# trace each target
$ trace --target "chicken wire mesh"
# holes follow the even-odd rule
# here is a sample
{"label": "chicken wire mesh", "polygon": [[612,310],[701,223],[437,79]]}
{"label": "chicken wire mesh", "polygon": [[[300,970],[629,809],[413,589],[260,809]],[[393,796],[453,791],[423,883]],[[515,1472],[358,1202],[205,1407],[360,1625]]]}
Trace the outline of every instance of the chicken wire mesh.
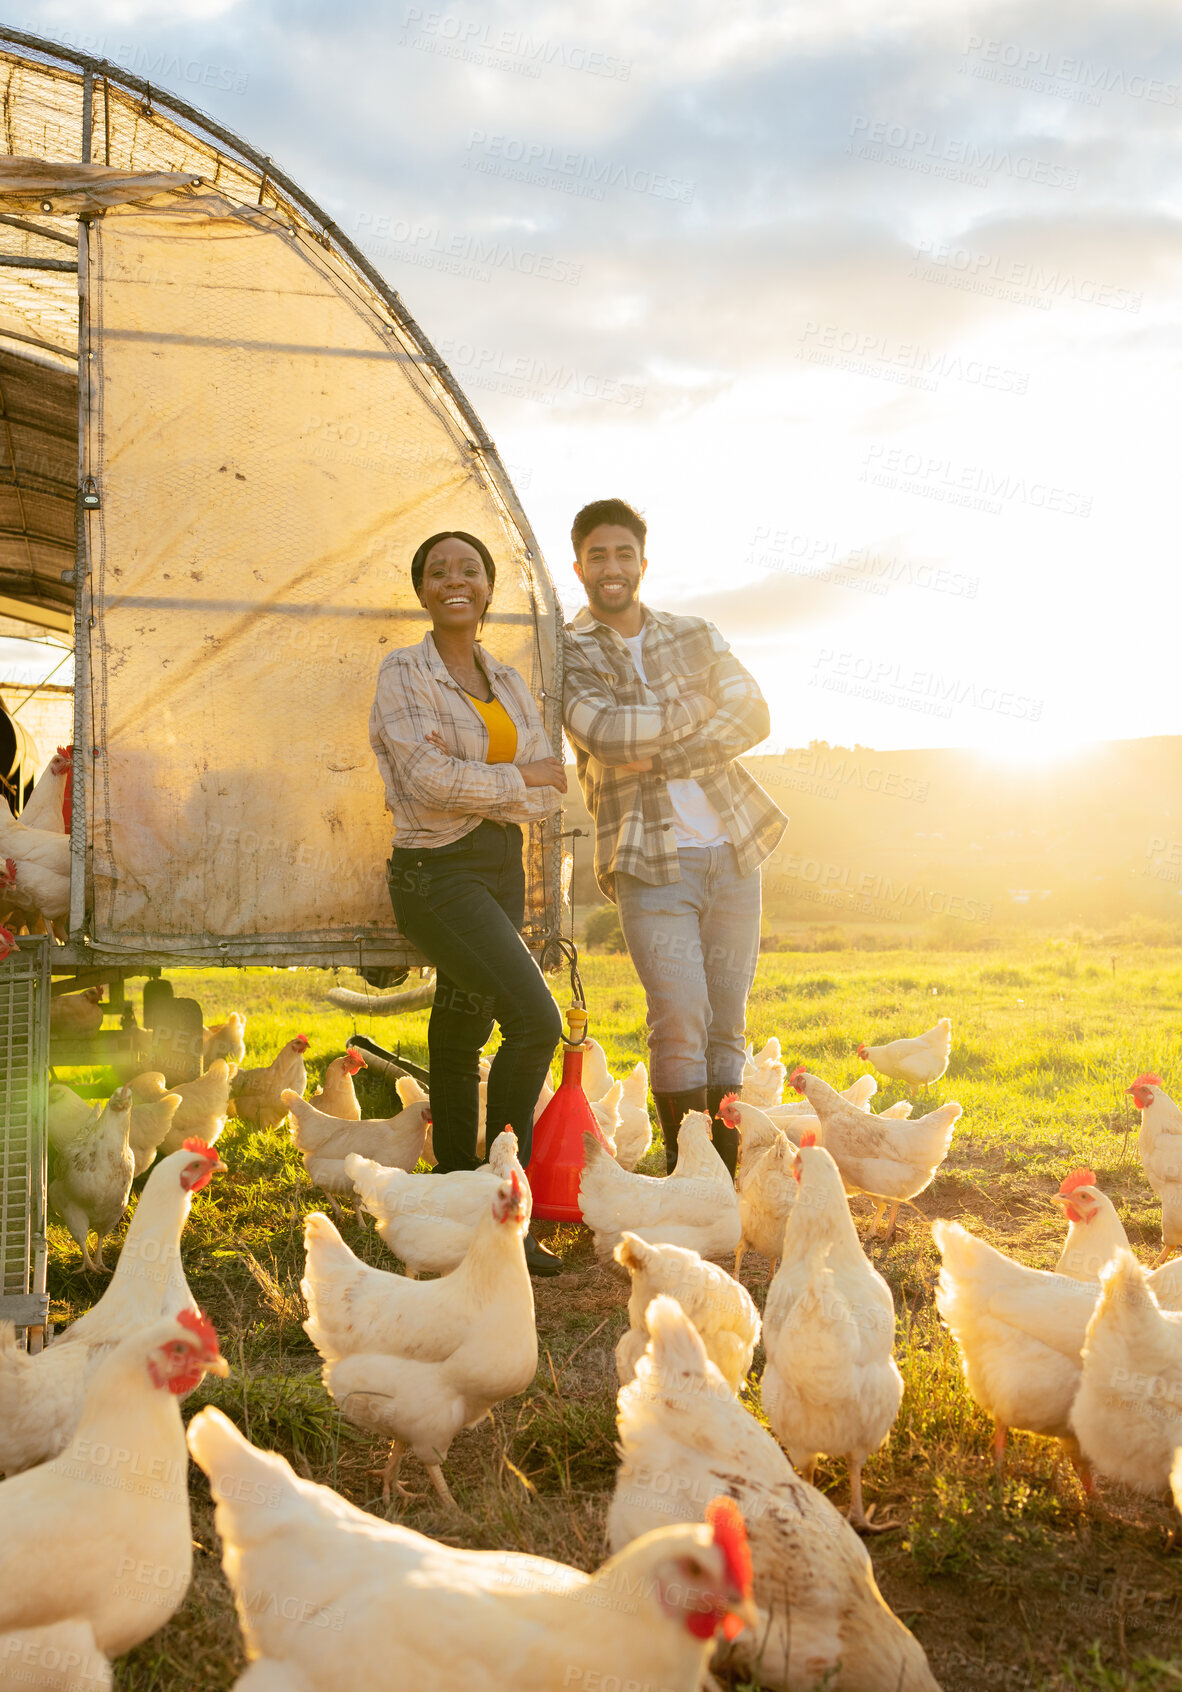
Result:
{"label": "chicken wire mesh", "polygon": [[49,977],[48,940],[40,937],[19,940],[17,948],[0,965],[0,1317],[22,1326],[43,1326],[47,1315],[45,1222]]}

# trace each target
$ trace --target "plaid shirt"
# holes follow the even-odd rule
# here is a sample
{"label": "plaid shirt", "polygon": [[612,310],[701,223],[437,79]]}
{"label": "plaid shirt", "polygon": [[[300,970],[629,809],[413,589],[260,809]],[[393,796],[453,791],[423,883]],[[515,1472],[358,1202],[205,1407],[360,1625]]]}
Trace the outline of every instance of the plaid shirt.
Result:
{"label": "plaid shirt", "polygon": [[[736,758],[769,734],[770,715],[757,685],[713,626],[700,618],[671,615],[643,607],[643,655],[649,686],[644,687],[622,638],[584,607],[566,628],[564,655],[564,727],[575,749],[578,779],[596,828],[595,872],[604,896],[614,900],[614,874],[622,871],[653,885],[674,883],[681,878],[667,784],[669,779],[697,780],[723,821],[745,874],[771,854],[788,821]],[[619,766],[652,757],[654,770],[644,775]],[[698,695],[709,695],[717,709],[707,718]]]}
{"label": "plaid shirt", "polygon": [[[378,761],[399,847],[436,847],[457,841],[486,818],[503,823],[528,823],[561,809],[561,794],[553,787],[527,788],[517,766],[553,755],[536,703],[519,672],[498,662],[477,643],[475,650],[495,697],[504,707],[518,730],[515,762],[487,764],[488,729],[466,693],[447,671],[429,631],[418,645],[395,650],[381,662],[369,725],[370,741]],[[446,756],[425,739],[432,729],[441,735],[449,749]]]}

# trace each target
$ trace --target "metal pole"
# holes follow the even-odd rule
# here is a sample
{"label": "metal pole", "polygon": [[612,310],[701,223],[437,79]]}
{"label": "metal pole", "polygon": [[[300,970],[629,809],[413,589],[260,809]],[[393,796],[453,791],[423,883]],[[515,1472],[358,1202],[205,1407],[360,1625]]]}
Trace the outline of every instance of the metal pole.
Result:
{"label": "metal pole", "polygon": [[81,161],[89,163],[92,157],[93,99],[93,80],[92,73],[89,69],[84,72],[82,87],[82,116]]}
{"label": "metal pole", "polygon": [[[73,946],[80,946],[85,925],[87,815],[90,786],[94,779],[94,761],[89,744],[87,705],[89,686],[89,556],[87,518],[79,493],[76,504],[75,603],[73,767],[69,933]],[[78,453],[78,486],[80,491],[89,466],[90,371],[87,278],[89,250],[89,225],[80,219],[79,226]]]}

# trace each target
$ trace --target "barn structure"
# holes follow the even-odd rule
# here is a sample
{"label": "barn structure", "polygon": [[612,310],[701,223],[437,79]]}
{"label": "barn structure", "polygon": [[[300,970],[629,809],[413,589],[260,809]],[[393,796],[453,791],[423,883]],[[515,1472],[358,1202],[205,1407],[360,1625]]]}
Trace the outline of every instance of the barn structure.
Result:
{"label": "barn structure", "polygon": [[[482,639],[528,678],[559,748],[561,613],[550,579],[496,448],[444,363],[404,305],[346,234],[266,156],[177,97],[111,64],[21,33],[0,31],[4,155],[0,157],[0,610],[6,632],[52,630],[73,638],[75,660],[70,909],[66,944],[23,946],[0,970],[18,971],[8,1010],[18,1023],[40,988],[31,953],[45,951],[54,994],[105,981],[118,1007],[125,978],[200,963],[397,967],[417,961],[395,930],[383,877],[390,827],[366,729],[378,664],[391,648],[419,640],[427,623],[409,584],[409,559],[424,536],[457,527],[485,538],[498,564],[497,596]],[[562,926],[561,843],[540,824],[529,830],[527,940],[539,950]],[[0,1087],[0,1128],[23,1169],[44,1126],[44,1082],[13,1091],[13,1063]],[[14,1117],[32,1111],[33,1139],[26,1146]],[[43,1029],[29,1034],[31,1058],[43,1049]]]}

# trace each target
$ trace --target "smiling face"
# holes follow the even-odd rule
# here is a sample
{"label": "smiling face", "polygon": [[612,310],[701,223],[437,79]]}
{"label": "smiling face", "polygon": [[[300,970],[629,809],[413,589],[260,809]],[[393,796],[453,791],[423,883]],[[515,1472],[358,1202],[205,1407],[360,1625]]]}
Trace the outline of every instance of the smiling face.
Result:
{"label": "smiling face", "polygon": [[624,525],[602,524],[590,532],[583,541],[573,569],[587,592],[590,608],[597,617],[609,622],[631,612],[636,602],[639,585],[648,566],[638,536]]}
{"label": "smiling face", "polygon": [[418,594],[420,602],[430,615],[435,628],[449,632],[475,631],[490,601],[492,590],[482,558],[471,545],[455,537],[450,537],[434,545],[425,560],[422,581]]}

